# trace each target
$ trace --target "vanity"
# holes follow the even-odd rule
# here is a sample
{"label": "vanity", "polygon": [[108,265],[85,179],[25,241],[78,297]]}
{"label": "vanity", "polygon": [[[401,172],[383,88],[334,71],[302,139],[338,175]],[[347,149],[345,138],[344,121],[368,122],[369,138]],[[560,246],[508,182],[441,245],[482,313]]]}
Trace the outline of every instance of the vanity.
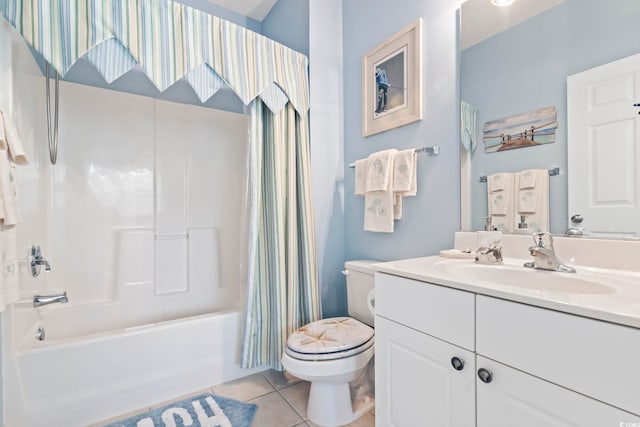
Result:
{"label": "vanity", "polygon": [[[523,267],[531,241],[529,236],[504,236],[505,263],[501,265],[478,265],[472,259],[462,260],[434,256],[376,264],[376,422],[378,426],[534,427],[559,426],[594,427],[640,427],[640,273],[637,269],[637,242],[610,241],[566,238],[555,242],[560,256],[576,268],[575,274],[536,270]],[[456,233],[456,249],[468,248],[475,239],[474,233]],[[620,256],[599,257],[606,248],[619,252]],[[590,245],[597,245],[596,254]]]}

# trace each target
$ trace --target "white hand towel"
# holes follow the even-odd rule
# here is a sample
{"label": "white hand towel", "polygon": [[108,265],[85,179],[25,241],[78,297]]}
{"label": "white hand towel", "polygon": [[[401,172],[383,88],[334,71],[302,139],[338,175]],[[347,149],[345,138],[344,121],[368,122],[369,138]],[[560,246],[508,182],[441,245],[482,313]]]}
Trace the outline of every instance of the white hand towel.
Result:
{"label": "white hand towel", "polygon": [[516,174],[515,179],[517,214],[517,219],[521,215],[525,216],[528,227],[532,229],[545,231],[549,230],[549,177],[548,170],[544,169],[531,169],[529,170],[524,170]]}
{"label": "white hand towel", "polygon": [[[415,149],[407,150],[396,152],[393,160],[394,170],[393,182],[394,186],[394,192],[408,193],[415,189],[416,156]],[[406,194],[410,196],[415,194]]]}
{"label": "white hand towel", "polygon": [[507,173],[498,173],[487,176],[487,188],[490,193],[498,191],[505,190],[505,186],[513,179],[513,174]]}
{"label": "white hand towel", "polygon": [[0,111],[0,118],[3,123],[3,134],[0,135],[1,144],[0,145],[0,220],[5,225],[13,225],[21,222],[21,215],[17,195],[17,188],[15,174],[15,164],[23,165],[28,163],[23,146],[19,138],[15,127],[6,114]]}
{"label": "white hand towel", "polygon": [[384,191],[365,192],[364,231],[393,233],[394,229],[394,192],[390,190]]}
{"label": "white hand towel", "polygon": [[355,195],[363,196],[365,194],[366,186],[367,171],[368,159],[360,159],[355,162]]}
{"label": "white hand towel", "polygon": [[0,267],[2,274],[0,274],[0,311],[4,310],[5,306],[14,302],[18,299],[18,284],[19,268],[17,258],[16,229],[15,224],[21,220],[19,211],[14,170],[15,163],[23,165],[27,163],[27,158],[15,127],[6,114],[0,111],[0,250]]}
{"label": "white hand towel", "polygon": [[395,196],[394,213],[394,219],[398,220],[402,218],[403,206],[403,197],[409,197],[417,195],[417,164],[416,153],[414,149],[410,149],[395,153],[393,161],[394,166],[393,183]]}
{"label": "white hand towel", "polygon": [[13,123],[4,112],[0,111],[0,117],[2,124],[0,127],[0,149],[4,149],[8,147],[10,159],[16,164],[21,165],[26,165],[28,162],[23,145],[18,135],[16,128]]}
{"label": "white hand towel", "polygon": [[491,218],[492,225],[502,232],[512,232],[516,224],[515,215],[514,190],[514,174],[510,173],[496,173],[488,176],[487,181],[488,214]]}
{"label": "white hand towel", "polygon": [[368,163],[365,192],[393,190],[389,185],[393,178],[393,158],[397,150],[393,149],[372,153],[368,158]]}

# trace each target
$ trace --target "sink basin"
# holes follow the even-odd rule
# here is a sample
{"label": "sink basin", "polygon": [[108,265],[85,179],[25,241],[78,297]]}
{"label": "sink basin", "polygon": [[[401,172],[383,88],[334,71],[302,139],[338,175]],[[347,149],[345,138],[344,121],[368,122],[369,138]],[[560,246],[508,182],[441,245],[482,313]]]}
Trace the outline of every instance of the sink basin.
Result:
{"label": "sink basin", "polygon": [[467,263],[447,263],[442,266],[446,272],[470,283],[482,282],[505,286],[531,289],[542,291],[589,295],[615,294],[615,289],[605,284],[590,274],[578,273],[564,273],[531,269],[523,266],[510,264],[494,265]]}

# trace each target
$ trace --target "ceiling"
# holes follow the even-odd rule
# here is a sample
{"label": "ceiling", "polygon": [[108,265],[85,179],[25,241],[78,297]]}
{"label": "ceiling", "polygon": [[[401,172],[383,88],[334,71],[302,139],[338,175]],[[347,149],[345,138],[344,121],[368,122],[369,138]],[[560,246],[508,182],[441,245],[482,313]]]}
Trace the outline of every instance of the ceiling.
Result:
{"label": "ceiling", "polygon": [[491,4],[491,0],[468,0],[461,6],[461,49],[465,49],[509,28],[514,26],[532,17],[564,2],[566,0],[515,0],[511,6],[505,7],[497,7]]}
{"label": "ceiling", "polygon": [[217,5],[245,16],[247,16],[258,21],[262,21],[266,17],[277,1],[278,0],[208,0],[209,3]]}

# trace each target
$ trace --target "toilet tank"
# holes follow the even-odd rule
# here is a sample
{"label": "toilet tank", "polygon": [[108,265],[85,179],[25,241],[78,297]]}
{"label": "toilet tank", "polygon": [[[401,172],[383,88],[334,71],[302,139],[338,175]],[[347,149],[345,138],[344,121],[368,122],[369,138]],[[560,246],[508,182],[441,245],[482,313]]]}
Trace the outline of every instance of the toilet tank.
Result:
{"label": "toilet tank", "polygon": [[347,299],[349,316],[354,318],[373,327],[374,323],[374,317],[369,308],[368,303],[368,295],[374,288],[374,270],[371,265],[380,261],[370,260],[359,260],[357,261],[347,261],[345,264],[345,269],[347,292]]}

